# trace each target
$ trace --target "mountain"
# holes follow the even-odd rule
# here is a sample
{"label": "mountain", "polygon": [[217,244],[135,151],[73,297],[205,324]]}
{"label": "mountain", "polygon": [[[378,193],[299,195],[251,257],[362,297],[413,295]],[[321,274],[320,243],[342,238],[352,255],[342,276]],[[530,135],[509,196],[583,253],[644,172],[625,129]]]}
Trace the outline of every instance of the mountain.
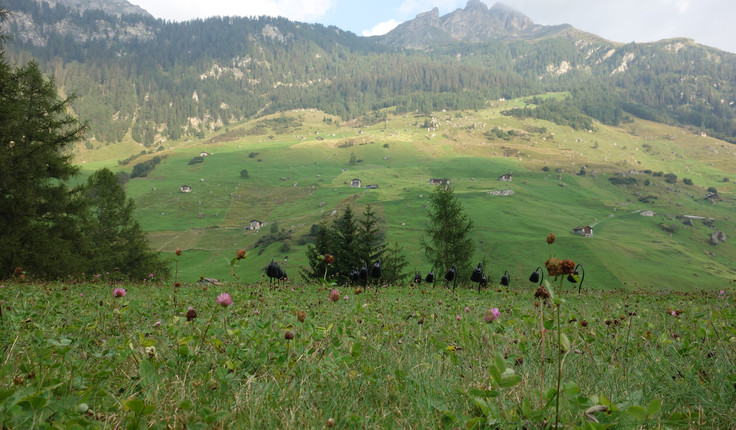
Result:
{"label": "mountain", "polygon": [[382,37],[362,38],[338,28],[267,17],[249,18],[221,17],[177,23],[154,19],[145,14],[123,14],[125,2],[65,0],[87,10],[71,9],[64,4],[19,0],[5,0],[12,14],[1,30],[13,37],[6,47],[10,59],[21,62],[33,56],[66,92],[78,95],[73,106],[78,115],[91,121],[88,146],[108,145],[133,140],[151,150],[188,136],[201,136],[239,121],[291,109],[314,108],[347,120],[375,116],[378,110],[389,108],[399,112],[419,112],[425,114],[444,109],[480,109],[493,100],[562,91],[571,96],[562,108],[568,115],[585,115],[606,124],[619,124],[632,116],[673,124],[682,124],[730,142],[736,142],[736,55],[699,45],[688,39],[675,39],[643,44],[612,42],[566,25],[540,26],[518,11],[498,3],[490,8],[478,0],[470,0],[466,7],[440,17],[436,9],[422,14]]}
{"label": "mountain", "polygon": [[120,16],[123,15],[138,15],[148,17],[152,17],[152,15],[139,6],[132,4],[126,0],[31,0],[41,4],[45,3],[52,7],[62,5],[69,9],[82,13],[87,10],[98,10],[110,15]]}
{"label": "mountain", "polygon": [[466,7],[440,17],[438,8],[419,14],[415,19],[403,23],[387,34],[377,38],[388,45],[414,49],[429,49],[436,45],[456,41],[475,43],[502,40],[525,40],[536,39],[561,33],[573,27],[568,25],[546,26],[536,24],[528,17],[522,13],[501,3],[494,4],[490,9],[481,0],[469,0]]}

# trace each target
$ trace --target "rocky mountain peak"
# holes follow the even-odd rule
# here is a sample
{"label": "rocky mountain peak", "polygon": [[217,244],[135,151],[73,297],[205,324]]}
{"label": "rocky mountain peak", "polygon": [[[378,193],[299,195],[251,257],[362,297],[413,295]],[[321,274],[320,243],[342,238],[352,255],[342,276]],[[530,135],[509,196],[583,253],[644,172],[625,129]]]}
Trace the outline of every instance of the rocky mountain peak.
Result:
{"label": "rocky mountain peak", "polygon": [[454,41],[476,42],[485,42],[493,40],[533,39],[561,32],[570,27],[566,25],[556,26],[545,26],[536,24],[526,15],[502,3],[497,3],[489,8],[482,0],[469,0],[465,8],[459,9],[441,17],[437,8],[417,15],[415,19],[404,23],[381,38],[389,44],[411,48],[427,48],[438,43],[446,43]]}

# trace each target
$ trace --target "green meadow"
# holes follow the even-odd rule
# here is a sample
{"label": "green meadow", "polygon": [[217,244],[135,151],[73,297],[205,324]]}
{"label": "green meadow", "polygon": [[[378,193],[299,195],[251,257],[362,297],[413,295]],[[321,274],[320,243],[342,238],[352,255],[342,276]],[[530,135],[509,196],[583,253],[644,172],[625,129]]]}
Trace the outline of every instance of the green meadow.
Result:
{"label": "green meadow", "polygon": [[[24,283],[8,280],[0,284],[0,346],[3,352],[0,368],[0,428],[86,429],[365,428],[480,428],[601,429],[664,428],[676,429],[733,428],[736,423],[736,339],[733,285],[722,291],[583,288],[581,295],[563,278],[544,287],[555,294],[545,301],[527,281],[513,282],[505,289],[450,289],[430,284],[362,290],[290,281],[275,288],[260,282],[203,287],[190,282],[175,290],[170,283],[118,283],[103,275],[91,283]],[[185,252],[179,268],[207,254]],[[529,246],[545,251],[546,242]]]}
{"label": "green meadow", "polygon": [[[675,289],[720,288],[736,277],[736,247],[732,238],[715,246],[708,239],[716,229],[735,239],[736,231],[729,217],[734,207],[734,186],[729,177],[736,171],[736,147],[691,130],[640,120],[613,127],[596,123],[595,130],[575,130],[543,120],[513,118],[500,113],[524,103],[513,99],[479,111],[437,112],[431,116],[387,114],[387,120],[371,125],[356,121],[339,123],[336,119],[315,111],[287,112],[229,126],[199,141],[163,142],[161,151],[142,156],[119,168],[130,172],[133,165],[156,155],[165,158],[146,178],[135,178],[126,184],[126,192],[136,201],[138,218],[154,249],[171,256],[178,247],[184,251],[179,277],[190,282],[202,276],[225,279],[231,274],[228,263],[239,247],[249,250],[241,275],[243,280],[257,280],[270,260],[285,261],[288,274],[295,278],[304,264],[306,238],[312,225],[334,220],[348,204],[358,215],[369,203],[382,219],[382,230],[388,243],[398,242],[404,249],[410,272],[430,270],[420,245],[426,220],[430,178],[448,178],[475,227],[476,261],[484,261],[491,280],[496,282],[507,269],[515,279],[524,279],[549,256],[536,245],[552,231],[569,257],[584,265],[590,286],[613,288],[638,286]],[[115,165],[102,148],[78,156],[92,161],[80,165],[86,174],[98,167]],[[259,122],[285,117],[295,119],[288,130],[254,126]],[[256,242],[277,229],[289,238],[256,248]],[[623,174],[637,179],[635,185],[613,185],[608,178]],[[587,238],[571,233],[574,227],[592,225],[595,237]],[[679,177],[674,185],[644,171],[672,173]],[[705,199],[709,187],[716,188],[720,199],[714,203]],[[266,224],[259,230],[245,230],[253,218]],[[203,151],[209,154],[202,163],[188,164]],[[512,196],[493,196],[490,191],[513,190]],[[512,173],[513,182],[500,182],[499,175]],[[362,188],[350,188],[352,178],[361,179]],[[681,215],[704,217],[685,224]],[[431,118],[437,126],[431,130],[422,126]],[[504,139],[490,132],[496,127],[504,132]],[[193,188],[189,194],[179,191],[184,184]],[[654,216],[641,216],[643,210],[653,210]],[[110,156],[124,158],[122,153],[110,152]],[[245,169],[249,178],[240,178]]]}

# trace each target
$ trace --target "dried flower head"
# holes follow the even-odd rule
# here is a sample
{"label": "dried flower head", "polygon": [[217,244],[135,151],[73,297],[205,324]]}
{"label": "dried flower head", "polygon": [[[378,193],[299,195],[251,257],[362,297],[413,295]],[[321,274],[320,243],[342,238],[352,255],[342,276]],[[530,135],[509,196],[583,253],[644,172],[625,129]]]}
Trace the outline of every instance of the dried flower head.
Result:
{"label": "dried flower head", "polygon": [[545,262],[545,267],[547,268],[549,277],[550,276],[557,276],[561,274],[560,269],[560,265],[561,261],[559,258],[553,257],[552,257]]}
{"label": "dried flower head", "polygon": [[324,254],[323,259],[324,263],[330,265],[328,264],[332,264],[334,261],[334,256],[330,254]]}
{"label": "dried flower head", "polygon": [[229,306],[233,303],[231,296],[227,293],[221,293],[216,299],[218,304],[224,307],[228,307]]}
{"label": "dried flower head", "polygon": [[551,245],[552,244],[555,242],[555,237],[554,233],[549,233],[549,234],[546,239],[546,242]]}
{"label": "dried flower head", "polygon": [[187,321],[191,321],[197,318],[197,313],[195,309],[191,306],[190,305],[187,309],[186,316]]}
{"label": "dried flower head", "polygon": [[121,288],[115,288],[113,292],[113,296],[114,298],[118,298],[125,297],[127,293],[125,289]]}
{"label": "dried flower head", "polygon": [[562,260],[560,263],[560,271],[562,275],[569,275],[574,273],[575,265],[575,264],[572,260],[566,259],[567,260]]}
{"label": "dried flower head", "polygon": [[548,291],[547,291],[545,287],[540,285],[535,292],[534,297],[538,299],[546,300],[549,299],[550,295]]}
{"label": "dried flower head", "polygon": [[306,313],[303,311],[298,311],[297,316],[298,321],[302,323],[305,321],[306,317]]}
{"label": "dried flower head", "polygon": [[362,293],[363,291],[362,287],[359,286],[354,289],[354,294],[356,294],[357,295]]}
{"label": "dried flower head", "polygon": [[14,271],[15,276],[19,276],[23,274],[24,272],[22,268],[22,267],[19,266],[15,268]]}
{"label": "dried flower head", "polygon": [[237,252],[236,256],[237,260],[241,260],[241,259],[245,258],[246,254],[246,250],[244,249],[239,249]]}
{"label": "dried flower head", "polygon": [[182,254],[182,250],[179,248],[177,248],[175,252],[176,257],[177,256],[181,256]]}
{"label": "dried flower head", "polygon": [[177,281],[177,282],[174,283],[174,288],[179,288],[181,287],[181,283]]}
{"label": "dried flower head", "polygon": [[330,293],[329,298],[329,300],[335,302],[339,301],[341,297],[340,294],[340,293],[337,289],[333,289]]}
{"label": "dried flower head", "polygon": [[284,336],[285,340],[293,340],[294,338],[294,333],[291,331],[286,331]]}

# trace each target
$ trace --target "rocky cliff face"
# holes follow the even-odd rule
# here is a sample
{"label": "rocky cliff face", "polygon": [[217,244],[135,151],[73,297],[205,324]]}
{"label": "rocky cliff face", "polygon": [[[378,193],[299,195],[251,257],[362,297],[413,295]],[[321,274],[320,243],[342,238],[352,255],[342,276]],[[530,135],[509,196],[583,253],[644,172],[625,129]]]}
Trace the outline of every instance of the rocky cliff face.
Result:
{"label": "rocky cliff face", "polygon": [[127,14],[132,15],[140,15],[148,17],[152,17],[152,15],[140,7],[132,4],[125,0],[34,0],[38,3],[45,2],[52,6],[57,4],[61,4],[69,8],[83,12],[87,10],[100,10],[108,14],[119,16]]}
{"label": "rocky cliff face", "polygon": [[142,19],[124,20],[118,19],[124,15],[137,15],[144,18],[153,18],[149,13],[137,6],[131,4],[125,0],[39,0],[35,3],[46,3],[52,7],[60,5],[82,14],[88,10],[100,10],[108,14],[108,18],[95,20],[92,26],[75,16],[67,16],[61,19],[42,22],[34,18],[33,12],[27,11],[12,11],[6,22],[0,25],[0,32],[12,35],[13,39],[39,47],[46,46],[51,38],[63,38],[68,36],[78,43],[83,43],[89,40],[110,40],[114,39],[124,42],[135,40],[144,41],[152,39],[155,35],[154,21],[150,19]]}
{"label": "rocky cliff face", "polygon": [[571,28],[569,25],[545,26],[536,24],[528,17],[512,8],[500,3],[495,4],[489,9],[481,0],[469,0],[464,9],[458,9],[453,12],[441,17],[437,8],[419,15],[413,20],[404,23],[379,39],[385,43],[396,46],[423,49],[433,45],[455,41],[473,42],[481,42],[495,40],[522,39],[533,39],[555,34]]}

